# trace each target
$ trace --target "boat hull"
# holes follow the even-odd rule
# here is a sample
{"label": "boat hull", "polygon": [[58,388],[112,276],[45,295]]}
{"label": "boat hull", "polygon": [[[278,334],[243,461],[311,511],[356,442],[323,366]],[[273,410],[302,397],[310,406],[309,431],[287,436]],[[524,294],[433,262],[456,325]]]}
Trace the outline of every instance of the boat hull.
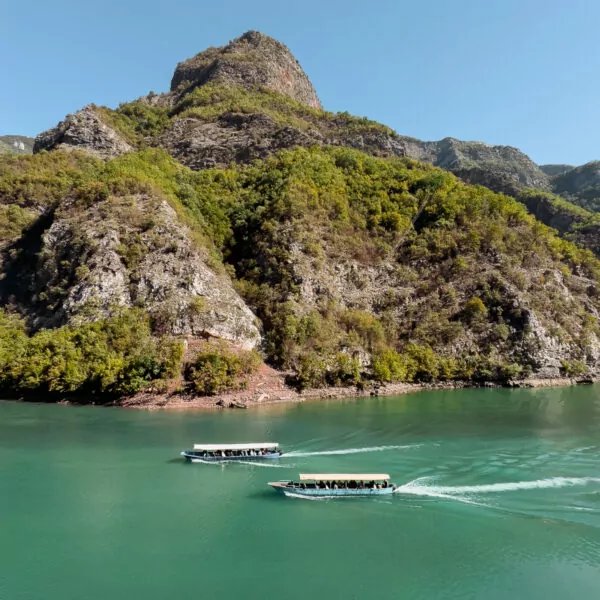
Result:
{"label": "boat hull", "polygon": [[189,462],[197,463],[218,462],[238,462],[259,461],[277,459],[281,457],[281,452],[270,453],[265,455],[232,456],[218,457],[207,457],[199,456],[191,452],[184,451],[180,454]]}
{"label": "boat hull", "polygon": [[350,489],[344,488],[332,489],[310,488],[303,488],[297,485],[289,487],[288,482],[269,482],[269,485],[279,493],[289,497],[324,498],[355,497],[363,497],[386,496],[394,493],[395,486],[391,485],[387,487],[377,488],[366,488]]}

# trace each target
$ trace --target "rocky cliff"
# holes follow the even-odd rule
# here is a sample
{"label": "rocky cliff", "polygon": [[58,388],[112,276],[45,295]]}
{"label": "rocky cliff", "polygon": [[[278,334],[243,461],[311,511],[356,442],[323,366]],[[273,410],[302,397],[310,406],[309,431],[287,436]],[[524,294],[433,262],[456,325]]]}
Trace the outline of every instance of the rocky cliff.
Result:
{"label": "rocky cliff", "polygon": [[[544,172],[517,149],[449,139],[430,143],[408,138],[367,119],[323,111],[308,78],[285,46],[257,32],[249,32],[223,48],[212,48],[177,66],[169,93],[148,95],[115,110],[89,105],[36,138],[35,156],[0,161],[2,272],[0,296],[8,315],[21,315],[24,325],[2,325],[11,338],[0,338],[0,358],[9,357],[0,386],[72,389],[81,384],[69,380],[73,359],[65,359],[63,371],[34,370],[48,346],[65,349],[65,356],[89,355],[90,336],[99,335],[89,324],[100,323],[119,375],[98,389],[138,390],[154,378],[182,370],[197,391],[221,389],[252,369],[252,357],[231,355],[220,346],[199,352],[185,368],[163,349],[184,338],[190,349],[219,339],[240,352],[259,347],[268,362],[284,370],[298,387],[376,382],[450,380],[507,381],[530,376],[548,377],[596,374],[599,360],[600,263],[590,253],[554,234],[542,221],[559,230],[563,237],[600,250],[595,215],[550,193],[561,174]],[[113,321],[126,311],[137,328],[149,326],[156,341],[142,357],[120,341]],[[139,324],[140,310],[150,325]]]}
{"label": "rocky cliff", "polygon": [[251,89],[266,88],[285,95],[300,103],[316,109],[322,108],[313,86],[295,58],[284,44],[257,31],[249,31],[226,46],[217,48],[210,48],[177,65],[171,83],[171,92],[189,91],[195,87],[211,83],[237,86]]}
{"label": "rocky cliff", "polygon": [[107,159],[112,158],[131,151],[132,147],[113,129],[104,122],[100,114],[96,111],[94,106],[87,106],[73,115],[69,115],[55,127],[37,136],[35,140],[33,151],[37,153],[43,150],[54,150],[58,149],[69,150],[77,149],[98,157]]}

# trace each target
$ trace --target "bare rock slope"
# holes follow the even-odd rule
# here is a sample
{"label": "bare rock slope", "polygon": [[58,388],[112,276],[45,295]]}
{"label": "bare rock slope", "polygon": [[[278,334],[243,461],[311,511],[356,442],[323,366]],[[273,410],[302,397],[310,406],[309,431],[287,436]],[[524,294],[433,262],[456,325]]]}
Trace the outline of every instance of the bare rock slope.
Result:
{"label": "bare rock slope", "polygon": [[322,108],[317,96],[310,81],[295,58],[284,44],[257,31],[249,31],[231,42],[226,47],[210,48],[177,65],[171,83],[171,91],[176,91],[182,88],[187,89],[213,82],[252,88],[265,87],[279,93],[284,94],[301,103],[313,108]]}
{"label": "bare rock slope", "polygon": [[33,147],[34,154],[43,150],[51,150],[55,149],[68,150],[76,149],[84,151],[94,156],[105,159],[109,159],[131,151],[132,147],[113,129],[104,122],[93,105],[88,105],[73,115],[69,115],[55,127],[37,136]]}

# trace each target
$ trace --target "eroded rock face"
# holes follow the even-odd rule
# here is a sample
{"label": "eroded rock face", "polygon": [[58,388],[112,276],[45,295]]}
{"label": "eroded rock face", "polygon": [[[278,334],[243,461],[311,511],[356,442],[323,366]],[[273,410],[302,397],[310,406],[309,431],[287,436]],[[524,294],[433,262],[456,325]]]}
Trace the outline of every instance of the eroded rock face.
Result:
{"label": "eroded rock face", "polygon": [[55,127],[38,135],[35,140],[33,151],[35,153],[45,150],[80,150],[103,159],[110,159],[134,150],[117,132],[102,121],[101,117],[93,106],[88,105],[73,115],[69,115]]}
{"label": "eroded rock face", "polygon": [[382,131],[373,131],[359,132],[348,129],[334,121],[321,124],[317,122],[313,128],[303,130],[279,124],[267,115],[259,114],[223,113],[214,123],[192,118],[185,118],[174,121],[172,127],[159,138],[158,145],[166,149],[172,156],[185,165],[195,170],[199,170],[219,166],[229,166],[232,162],[245,163],[256,159],[265,158],[281,150],[299,147],[321,146],[326,145],[351,147],[378,156],[397,156],[402,157],[406,155],[405,146],[399,137]]}
{"label": "eroded rock face", "polygon": [[242,163],[259,158],[264,158],[282,149],[302,146],[321,145],[324,138],[316,131],[305,132],[289,127],[283,127],[274,122],[270,117],[260,114],[247,114],[226,113],[215,122],[208,123],[194,119],[180,119],[174,122],[173,127],[161,137],[159,144],[167,149],[172,156],[185,165],[195,170],[229,165],[233,162]]}
{"label": "eroded rock face", "polygon": [[[57,210],[50,225],[41,237],[41,247],[35,263],[30,264],[15,286],[21,288],[21,309],[27,314],[34,315],[32,325],[35,329],[56,327],[68,323],[76,324],[108,317],[121,308],[142,307],[152,316],[157,331],[178,335],[185,334],[200,337],[219,337],[249,350],[261,342],[254,315],[234,290],[230,278],[209,267],[210,258],[193,243],[191,232],[179,222],[176,213],[164,199],[138,195],[127,199],[112,198],[86,207],[66,202]],[[11,291],[5,287],[4,294]]]}
{"label": "eroded rock face", "polygon": [[179,64],[174,73],[171,84],[172,91],[187,82],[183,87],[190,88],[212,82],[217,82],[250,88],[265,87],[289,96],[295,100],[313,108],[320,108],[321,106],[313,86],[297,61],[286,46],[280,42],[257,31],[249,31],[226,46],[217,48],[210,48]]}

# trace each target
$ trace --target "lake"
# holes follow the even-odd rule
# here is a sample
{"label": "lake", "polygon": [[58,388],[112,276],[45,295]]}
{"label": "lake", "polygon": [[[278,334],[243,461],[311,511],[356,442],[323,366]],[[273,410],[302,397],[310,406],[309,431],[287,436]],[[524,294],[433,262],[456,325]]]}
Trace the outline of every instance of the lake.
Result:
{"label": "lake", "polygon": [[[600,386],[530,390],[465,390],[424,392],[395,398],[312,402],[242,411],[204,412],[144,412],[114,408],[76,407],[0,402],[0,600],[237,599],[463,599],[597,599],[600,594]],[[284,498],[266,486],[267,481],[297,477],[298,472],[362,472],[387,472],[400,487],[392,498],[320,500]],[[289,453],[274,464],[183,464],[178,453],[196,442],[274,441]]]}

